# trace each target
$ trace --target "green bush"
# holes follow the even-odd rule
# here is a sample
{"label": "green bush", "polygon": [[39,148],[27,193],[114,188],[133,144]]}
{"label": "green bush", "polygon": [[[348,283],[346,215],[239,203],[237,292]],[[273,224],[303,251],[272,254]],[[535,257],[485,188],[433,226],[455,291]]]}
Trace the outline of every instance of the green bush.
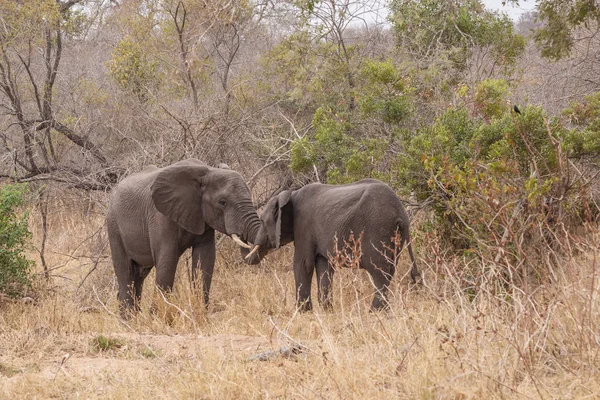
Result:
{"label": "green bush", "polygon": [[[397,173],[396,187],[406,186],[420,200],[430,199],[433,206],[435,223],[430,226],[452,251],[465,256],[487,261],[491,265],[504,265],[502,270],[512,276],[516,265],[530,277],[546,279],[551,270],[543,260],[548,260],[548,253],[559,249],[565,239],[563,233],[572,226],[591,219],[589,208],[590,197],[580,178],[569,167],[568,157],[586,155],[590,157],[599,155],[597,141],[600,123],[600,96],[589,97],[586,103],[574,106],[565,112],[575,129],[569,130],[559,118],[550,118],[542,107],[522,106],[520,114],[513,113],[507,84],[500,80],[487,80],[477,87],[474,95],[475,107],[467,107],[461,103],[447,109],[431,124],[424,125],[413,134],[401,137],[403,151],[398,154],[395,166]],[[474,263],[475,270],[468,272],[471,281],[484,278],[484,272]]]}
{"label": "green bush", "polygon": [[294,141],[291,147],[291,169],[296,172],[310,172],[314,166],[323,174],[322,179],[326,179],[326,183],[339,184],[348,183],[368,177],[372,177],[382,179],[382,175],[377,172],[378,164],[388,146],[387,141],[382,139],[360,137],[360,133],[351,122],[352,116],[348,113],[337,112],[321,107],[315,112],[313,120],[314,135],[308,135]]}
{"label": "green bush", "polygon": [[160,75],[158,69],[158,63],[149,58],[146,51],[140,43],[134,41],[132,37],[126,36],[118,44],[113,50],[112,59],[107,62],[107,67],[110,74],[121,88],[132,93],[138,97],[140,101],[147,101],[147,88],[150,86],[157,86],[160,81]]}
{"label": "green bush", "polygon": [[600,91],[594,94],[586,97],[583,102],[573,104],[568,108],[563,111],[563,115],[567,117],[570,123],[574,128],[565,135],[564,147],[570,157],[596,157],[600,156]]}
{"label": "green bush", "polygon": [[24,205],[27,189],[26,185],[7,185],[0,188],[0,293],[13,297],[21,295],[31,286],[30,271],[33,264],[24,254],[30,244],[31,234],[28,229],[28,213],[19,213],[19,209]]}

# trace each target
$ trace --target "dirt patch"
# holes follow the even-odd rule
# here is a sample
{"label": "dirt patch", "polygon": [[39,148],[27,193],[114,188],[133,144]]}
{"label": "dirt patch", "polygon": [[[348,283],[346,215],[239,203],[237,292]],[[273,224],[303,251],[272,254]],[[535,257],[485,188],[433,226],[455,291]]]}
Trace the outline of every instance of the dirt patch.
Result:
{"label": "dirt patch", "polygon": [[220,334],[213,336],[183,335],[176,335],[172,336],[164,335],[150,335],[130,333],[132,334],[118,334],[114,337],[121,338],[126,342],[128,346],[135,346],[139,349],[145,348],[155,352],[157,356],[169,359],[174,358],[184,358],[197,357],[208,353],[215,354],[223,358],[233,354],[248,355],[278,346],[278,343],[271,343],[266,338],[253,336]]}
{"label": "dirt patch", "polygon": [[117,333],[106,337],[117,338],[122,345],[117,349],[104,352],[92,353],[79,352],[72,354],[66,354],[61,357],[51,356],[37,363],[19,366],[20,360],[11,360],[11,374],[0,374],[0,387],[10,392],[31,382],[51,382],[58,379],[77,380],[102,377],[107,378],[118,378],[118,376],[152,374],[161,373],[162,369],[169,369],[182,362],[195,362],[207,358],[221,360],[236,358],[245,358],[257,353],[278,348],[279,343],[271,343],[267,338],[251,336],[218,334],[214,336],[180,335],[171,336],[165,335]]}

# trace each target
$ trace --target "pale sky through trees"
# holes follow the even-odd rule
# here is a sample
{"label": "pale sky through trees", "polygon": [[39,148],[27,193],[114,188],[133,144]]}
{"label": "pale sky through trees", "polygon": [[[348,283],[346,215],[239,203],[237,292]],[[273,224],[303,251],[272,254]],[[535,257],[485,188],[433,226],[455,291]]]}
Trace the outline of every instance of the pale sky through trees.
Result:
{"label": "pale sky through trees", "polygon": [[521,0],[518,7],[514,6],[503,6],[502,4],[503,0],[481,0],[487,8],[491,10],[499,10],[505,12],[515,21],[517,21],[520,15],[527,11],[533,10],[535,7],[535,0]]}

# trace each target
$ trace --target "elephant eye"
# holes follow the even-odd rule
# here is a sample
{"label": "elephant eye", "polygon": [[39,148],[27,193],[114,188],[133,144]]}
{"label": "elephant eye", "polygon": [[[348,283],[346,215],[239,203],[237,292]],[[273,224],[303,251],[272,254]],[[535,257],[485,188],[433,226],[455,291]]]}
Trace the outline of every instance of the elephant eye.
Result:
{"label": "elephant eye", "polygon": [[223,207],[225,207],[227,204],[226,200],[222,199],[218,201],[219,205]]}

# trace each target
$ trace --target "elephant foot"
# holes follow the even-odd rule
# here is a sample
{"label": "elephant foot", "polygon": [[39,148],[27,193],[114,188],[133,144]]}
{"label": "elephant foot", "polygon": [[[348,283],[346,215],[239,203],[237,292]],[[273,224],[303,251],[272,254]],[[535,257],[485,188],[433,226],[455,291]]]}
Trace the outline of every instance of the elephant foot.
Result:
{"label": "elephant foot", "polygon": [[411,270],[411,275],[412,283],[414,284],[418,284],[416,283],[422,284],[421,273],[417,270],[413,270],[415,269]]}
{"label": "elephant foot", "polygon": [[130,320],[133,317],[139,312],[139,308],[136,307],[132,305],[119,304],[119,314],[120,318],[124,321]]}
{"label": "elephant foot", "polygon": [[370,310],[372,312],[385,311],[390,309],[390,305],[387,299],[376,296],[373,300]]}
{"label": "elephant foot", "polygon": [[297,304],[297,309],[301,312],[305,312],[312,311],[312,303],[310,299],[306,299],[308,300],[298,301]]}
{"label": "elephant foot", "polygon": [[128,320],[132,317],[136,315],[140,310],[139,301],[135,301],[133,297],[128,295],[124,297],[117,295],[119,315],[122,320]]}

